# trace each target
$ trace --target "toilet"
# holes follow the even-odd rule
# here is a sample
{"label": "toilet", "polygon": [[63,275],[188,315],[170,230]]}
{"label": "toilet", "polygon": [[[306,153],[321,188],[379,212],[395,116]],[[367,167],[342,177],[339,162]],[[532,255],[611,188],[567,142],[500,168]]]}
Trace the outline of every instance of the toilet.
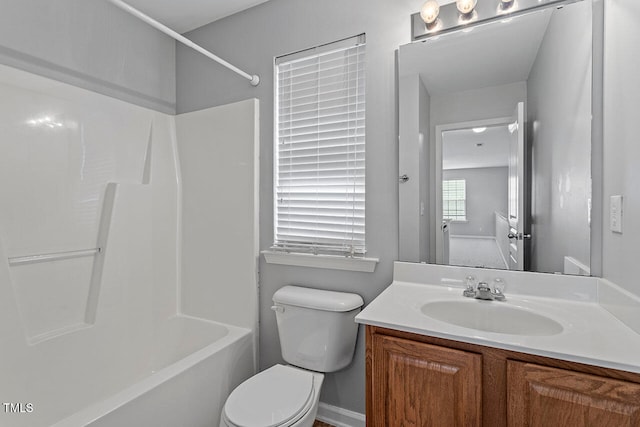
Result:
{"label": "toilet", "polygon": [[276,365],[257,374],[240,384],[227,398],[221,416],[220,427],[311,427],[316,416],[324,373],[337,371],[349,365],[354,353],[358,327],[354,319],[364,303],[358,294],[329,291],[296,286],[284,286],[273,295],[273,299],[282,354],[283,359],[290,365]]}

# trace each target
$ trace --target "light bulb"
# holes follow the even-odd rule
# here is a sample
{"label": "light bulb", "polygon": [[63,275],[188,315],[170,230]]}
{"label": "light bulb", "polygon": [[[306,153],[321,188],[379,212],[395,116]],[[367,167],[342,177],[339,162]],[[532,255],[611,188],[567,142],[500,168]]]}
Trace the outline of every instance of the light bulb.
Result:
{"label": "light bulb", "polygon": [[421,9],[420,14],[421,17],[426,24],[433,24],[437,20],[439,13],[440,8],[438,2],[435,0],[429,0],[424,3]]}
{"label": "light bulb", "polygon": [[461,14],[465,15],[469,14],[473,12],[477,2],[477,0],[457,0],[456,5],[458,10]]}
{"label": "light bulb", "polygon": [[502,11],[503,13],[508,11],[514,6],[515,2],[515,0],[500,0],[499,11]]}

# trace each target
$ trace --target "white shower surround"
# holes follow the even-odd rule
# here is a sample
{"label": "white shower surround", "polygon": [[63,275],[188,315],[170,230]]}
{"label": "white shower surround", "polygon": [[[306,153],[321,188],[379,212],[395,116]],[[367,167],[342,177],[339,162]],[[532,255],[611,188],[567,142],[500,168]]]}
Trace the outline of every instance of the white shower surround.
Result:
{"label": "white shower surround", "polygon": [[[33,404],[33,413],[0,413],[0,425],[22,426],[77,425],[113,426],[126,425],[174,425],[178,413],[193,426],[216,424],[227,393],[256,370],[257,285],[255,271],[257,245],[256,198],[228,198],[235,209],[248,213],[249,223],[235,225],[246,232],[240,236],[223,222],[212,218],[203,231],[227,242],[232,236],[238,243],[223,259],[217,254],[216,270],[189,284],[182,274],[182,254],[205,249],[182,243],[183,225],[182,193],[194,193],[181,179],[178,146],[227,143],[250,148],[225,154],[227,169],[217,167],[216,174],[229,175],[240,165],[256,165],[257,103],[251,100],[198,112],[176,118],[11,68],[0,66],[0,294],[0,394],[3,402]],[[102,247],[100,255],[31,264],[9,265],[8,258]],[[180,298],[185,289],[205,307],[210,300],[212,309],[193,312]],[[209,133],[181,128],[180,122],[220,123],[220,129],[208,129]],[[230,294],[226,309],[235,315],[218,314],[213,298]],[[257,191],[256,180],[248,180],[240,191],[253,195]],[[239,265],[253,273],[235,279]],[[220,193],[214,199],[227,203],[226,194]],[[199,177],[203,180],[216,179],[212,174]]]}

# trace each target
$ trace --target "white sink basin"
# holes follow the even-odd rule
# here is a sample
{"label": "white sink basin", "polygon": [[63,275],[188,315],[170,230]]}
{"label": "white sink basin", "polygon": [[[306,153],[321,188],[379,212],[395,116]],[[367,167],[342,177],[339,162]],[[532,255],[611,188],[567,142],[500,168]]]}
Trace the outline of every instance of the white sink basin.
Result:
{"label": "white sink basin", "polygon": [[506,303],[491,301],[473,300],[459,301],[436,301],[425,304],[420,308],[423,314],[437,320],[468,328],[490,332],[505,334],[535,336],[547,336],[559,334],[563,331],[563,326],[554,320],[531,311],[506,305]]}

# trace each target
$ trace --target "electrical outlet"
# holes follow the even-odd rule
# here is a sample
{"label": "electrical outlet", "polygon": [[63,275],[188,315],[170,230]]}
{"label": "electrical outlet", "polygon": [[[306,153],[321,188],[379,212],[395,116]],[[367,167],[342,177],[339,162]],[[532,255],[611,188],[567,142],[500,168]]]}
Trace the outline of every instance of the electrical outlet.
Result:
{"label": "electrical outlet", "polygon": [[610,231],[618,233],[622,233],[622,203],[623,197],[620,195],[610,196]]}

